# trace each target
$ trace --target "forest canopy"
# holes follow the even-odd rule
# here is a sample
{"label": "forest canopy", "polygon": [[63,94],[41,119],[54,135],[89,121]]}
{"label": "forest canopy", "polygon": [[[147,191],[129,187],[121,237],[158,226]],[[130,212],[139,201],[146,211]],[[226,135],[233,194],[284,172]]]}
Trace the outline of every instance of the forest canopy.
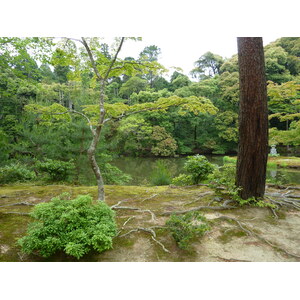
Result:
{"label": "forest canopy", "polygon": [[[127,179],[114,176],[117,171],[109,162],[112,155],[168,157],[201,153],[224,154],[237,153],[238,131],[239,81],[237,54],[227,59],[213,52],[199,53],[199,59],[195,58],[194,69],[187,75],[175,70],[170,78],[165,76],[166,69],[158,62],[161,51],[158,45],[148,45],[137,58],[129,57],[116,61],[110,72],[104,93],[106,116],[109,120],[103,129],[97,151],[97,159],[103,168],[105,183],[111,183]],[[99,96],[99,82],[87,53],[79,43],[70,39],[24,38],[0,38],[0,163],[0,167],[19,164],[33,172],[28,178],[44,172],[52,181],[51,170],[63,168],[62,174],[72,174],[75,181],[80,182],[80,172],[92,135],[89,127],[94,125],[98,117],[97,105]],[[269,145],[289,146],[295,150],[300,144],[300,76],[300,38],[292,38],[284,37],[264,47],[268,96],[270,138]],[[87,38],[100,76],[104,76],[117,49],[104,43],[100,38]],[[69,111],[77,112],[69,115]]]}

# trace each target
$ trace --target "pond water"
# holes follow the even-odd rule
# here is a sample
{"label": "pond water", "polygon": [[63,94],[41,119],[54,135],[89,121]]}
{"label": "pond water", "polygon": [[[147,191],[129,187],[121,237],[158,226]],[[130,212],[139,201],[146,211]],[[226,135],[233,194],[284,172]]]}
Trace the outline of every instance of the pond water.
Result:
{"label": "pond water", "polygon": [[[164,161],[172,177],[176,176],[183,172],[183,168],[186,157],[172,158],[146,158],[120,157],[122,158],[117,158],[112,161],[111,164],[117,166],[121,170],[126,173],[132,176],[132,181],[127,184],[130,185],[139,185],[149,183],[151,175],[156,166],[156,162],[160,160]],[[268,167],[267,174],[267,179],[271,179],[272,181],[284,184],[300,184],[300,170],[291,169],[273,168],[269,169]],[[206,156],[209,161],[220,166],[223,165],[223,156]]]}

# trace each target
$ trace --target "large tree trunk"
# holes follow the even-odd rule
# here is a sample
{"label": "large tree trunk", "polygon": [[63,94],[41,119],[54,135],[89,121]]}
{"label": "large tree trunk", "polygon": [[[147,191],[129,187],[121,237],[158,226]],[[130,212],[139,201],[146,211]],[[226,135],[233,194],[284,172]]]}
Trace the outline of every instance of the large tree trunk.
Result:
{"label": "large tree trunk", "polygon": [[239,141],[236,180],[236,186],[243,188],[240,192],[241,198],[246,199],[250,197],[260,198],[264,196],[266,176],[266,167],[268,155],[268,121],[267,98],[267,88],[265,74],[265,68],[263,46],[262,38],[258,37],[240,37],[238,40],[238,53],[240,84],[239,130]]}

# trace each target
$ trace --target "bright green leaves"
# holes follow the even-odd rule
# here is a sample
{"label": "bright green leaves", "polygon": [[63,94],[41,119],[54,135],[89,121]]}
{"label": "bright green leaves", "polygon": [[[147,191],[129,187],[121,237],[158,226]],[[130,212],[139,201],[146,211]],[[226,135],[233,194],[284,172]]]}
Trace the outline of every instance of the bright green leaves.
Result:
{"label": "bright green leaves", "polygon": [[41,203],[36,205],[31,215],[36,220],[28,227],[27,235],[19,240],[18,242],[24,252],[29,254],[37,252],[44,257],[48,257],[54,254],[58,251],[64,251],[69,255],[76,257],[78,259],[93,249],[99,252],[112,248],[112,239],[116,234],[115,213],[104,203],[93,204],[90,196],[82,195],[73,200],[69,200],[69,195],[65,193],[54,198],[48,203]]}
{"label": "bright green leaves", "polygon": [[54,125],[59,126],[63,126],[66,122],[70,122],[71,121],[71,117],[68,112],[67,108],[57,103],[55,103],[49,106],[45,106],[37,104],[30,104],[25,106],[25,110],[28,112],[37,114],[38,116],[38,121],[39,121],[41,125],[48,126],[52,126]]}
{"label": "bright green leaves", "polygon": [[[212,103],[209,99],[202,97],[191,96],[186,98],[181,98],[177,96],[172,96],[167,98],[159,98],[156,102],[151,102],[135,104],[130,106],[123,103],[107,104],[103,105],[106,111],[106,116],[112,118],[121,118],[133,114],[149,111],[149,112],[154,111],[166,112],[169,108],[174,107],[178,107],[179,109],[178,113],[184,116],[187,112],[191,112],[197,115],[203,113],[216,114],[218,110]],[[99,105],[86,105],[83,110],[86,114],[90,116],[93,124],[98,120],[99,112]]]}
{"label": "bright green leaves", "polygon": [[280,120],[283,121],[289,119],[294,119],[297,115],[289,117],[285,115],[296,113],[300,111],[300,105],[299,101],[300,96],[299,91],[300,93],[300,85],[293,81],[286,82],[279,85],[269,80],[267,90],[269,98],[270,98],[269,103],[269,107],[274,114],[270,116],[270,118],[275,117],[279,117],[278,113],[282,113],[283,116],[280,116]]}
{"label": "bright green leaves", "polygon": [[269,107],[273,114],[269,115],[269,119],[277,118],[281,122],[286,122],[287,126],[289,121],[292,121],[289,127],[289,130],[279,130],[276,128],[270,128],[270,144],[276,144],[281,143],[285,145],[300,145],[299,133],[300,135],[300,122],[298,121],[300,117],[300,84],[294,81],[289,81],[281,84],[277,84],[273,82],[269,81],[268,85]]}

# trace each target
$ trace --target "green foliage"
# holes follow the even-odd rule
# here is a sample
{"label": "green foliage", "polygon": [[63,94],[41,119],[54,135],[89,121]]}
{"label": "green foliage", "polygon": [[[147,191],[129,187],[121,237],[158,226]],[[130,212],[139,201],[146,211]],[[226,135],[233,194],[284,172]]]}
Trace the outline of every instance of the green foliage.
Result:
{"label": "green foliage", "polygon": [[225,164],[220,167],[215,169],[213,173],[209,177],[210,183],[210,187],[214,189],[216,192],[222,196],[224,196],[224,192],[228,196],[240,206],[248,205],[260,207],[270,207],[275,208],[275,206],[267,202],[262,199],[256,199],[253,197],[246,199],[242,199],[239,194],[242,188],[236,186],[235,182],[236,170],[236,166],[232,164]]}
{"label": "green foliage", "polygon": [[174,156],[177,148],[177,146],[176,142],[172,136],[166,131],[164,127],[158,126],[154,126],[151,138],[154,143],[154,144],[151,149],[151,153],[155,155],[156,156]]}
{"label": "green foliage", "polygon": [[212,173],[215,168],[215,166],[209,162],[205,156],[201,155],[196,155],[194,156],[189,156],[188,159],[184,165],[184,168],[186,172],[192,176],[194,185],[195,184],[197,184],[202,181],[206,179],[207,179],[209,174]]}
{"label": "green foliage", "polygon": [[11,164],[0,168],[0,184],[4,184],[16,182],[22,182],[31,181],[36,179],[36,176],[34,172],[29,170],[26,166],[22,165],[19,163],[13,163]]}
{"label": "green foliage", "polygon": [[6,162],[8,158],[9,150],[10,146],[8,142],[8,137],[2,129],[0,129],[0,150],[1,148],[0,155],[0,165]]}
{"label": "green foliage", "polygon": [[111,164],[106,162],[107,163],[102,164],[101,162],[100,165],[102,171],[103,179],[106,185],[107,184],[113,184],[122,185],[131,181],[132,177],[130,175],[123,173],[120,169],[115,166],[111,165]]}
{"label": "green foliage", "polygon": [[171,175],[164,161],[160,160],[158,160],[152,173],[150,179],[152,184],[158,186],[165,185],[169,185],[171,182]]}
{"label": "green foliage", "polygon": [[192,175],[182,174],[178,175],[178,176],[173,178],[172,180],[172,184],[176,185],[177,186],[184,186],[193,185],[194,182],[193,179]]}
{"label": "green foliage", "polygon": [[225,187],[225,193],[226,191],[232,200],[236,201],[240,201],[239,193],[240,189],[236,187],[235,182],[236,167],[232,164],[224,164],[224,165],[220,167],[215,169],[211,175],[209,177],[210,185],[217,193],[221,193],[221,189]]}
{"label": "green foliage", "polygon": [[49,203],[41,203],[35,206],[31,214],[35,221],[28,226],[27,235],[18,240],[18,244],[22,247],[22,251],[28,254],[37,253],[44,257],[48,257],[59,251],[63,251],[67,254],[75,257],[80,258],[91,250],[102,252],[112,248],[112,239],[116,234],[115,214],[105,203],[99,202],[93,205],[91,196],[86,195],[82,195],[73,200],[69,200],[69,195],[66,193],[52,199]]}
{"label": "green foliage", "polygon": [[139,77],[135,76],[136,77],[132,77],[124,84],[123,84],[119,92],[120,96],[121,96],[124,98],[129,98],[132,93],[138,93],[141,91],[145,90],[147,86],[147,81]]}
{"label": "green foliage", "polygon": [[38,171],[44,172],[48,174],[49,178],[49,180],[54,182],[67,180],[68,177],[70,173],[74,168],[74,164],[72,161],[68,162],[60,161],[58,160],[46,159],[42,162],[38,161],[37,163],[36,161],[36,167]]}
{"label": "green foliage", "polygon": [[223,63],[224,63],[224,59],[220,56],[211,52],[207,52],[198,59],[195,63],[196,68],[192,70],[191,74],[196,78],[202,79],[208,77],[212,77],[218,74],[220,74],[220,69]]}
{"label": "green foliage", "polygon": [[205,217],[198,212],[190,212],[183,215],[171,215],[169,219],[166,223],[167,228],[169,229],[173,237],[180,248],[185,250],[188,249],[190,243],[192,239],[203,236],[210,228]]}
{"label": "green foliage", "polygon": [[277,173],[275,177],[271,177],[267,179],[267,182],[278,185],[284,185],[288,183],[288,180],[285,174]]}

